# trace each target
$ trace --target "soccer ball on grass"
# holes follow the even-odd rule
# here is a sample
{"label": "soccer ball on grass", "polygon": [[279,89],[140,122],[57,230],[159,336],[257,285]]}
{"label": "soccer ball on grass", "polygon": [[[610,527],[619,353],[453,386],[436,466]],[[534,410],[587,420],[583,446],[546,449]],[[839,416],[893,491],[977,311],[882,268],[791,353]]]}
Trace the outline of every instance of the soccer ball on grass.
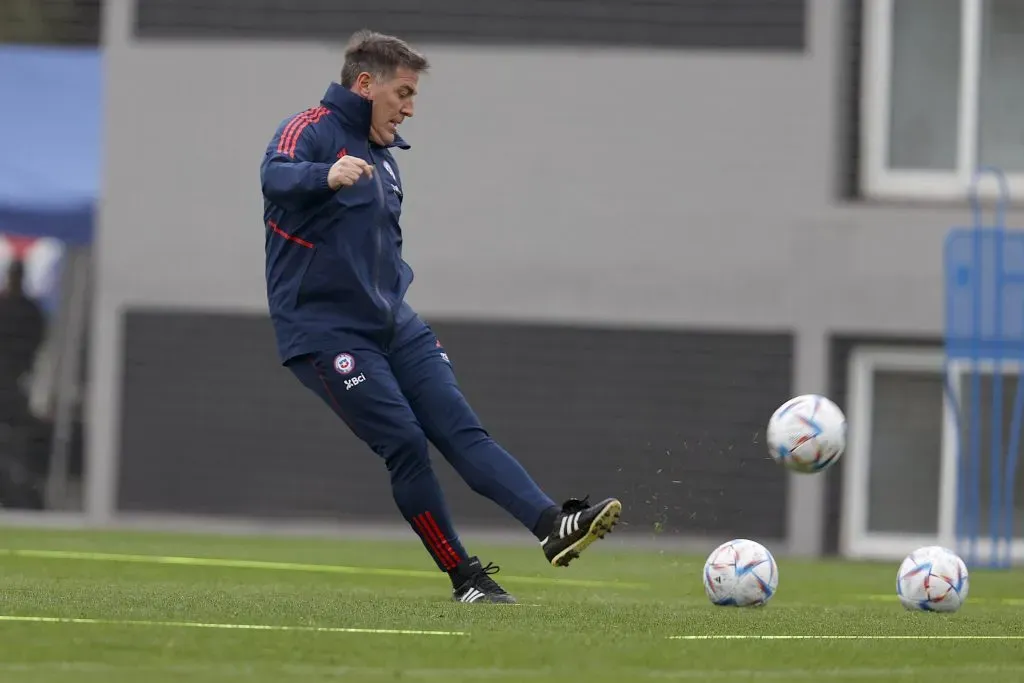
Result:
{"label": "soccer ball on grass", "polygon": [[908,611],[957,612],[968,597],[969,581],[968,571],[964,562],[957,554],[946,548],[938,546],[927,546],[918,549],[906,557],[900,566],[897,577],[897,592],[900,602]]}
{"label": "soccer ball on grass", "polygon": [[772,554],[762,544],[746,539],[735,539],[718,546],[708,557],[703,569],[703,584],[708,599],[716,606],[756,607],[764,605],[774,594],[778,585],[778,569]]}
{"label": "soccer ball on grass", "polygon": [[846,446],[846,417],[837,405],[824,396],[809,394],[792,398],[775,410],[768,423],[766,436],[770,455],[779,463],[791,470],[802,473],[817,473],[831,467],[844,453]]}

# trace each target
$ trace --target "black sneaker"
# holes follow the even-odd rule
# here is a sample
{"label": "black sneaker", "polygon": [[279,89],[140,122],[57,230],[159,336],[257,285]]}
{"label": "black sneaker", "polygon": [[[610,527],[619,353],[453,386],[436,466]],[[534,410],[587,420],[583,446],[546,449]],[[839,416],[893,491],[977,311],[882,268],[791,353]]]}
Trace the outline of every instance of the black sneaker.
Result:
{"label": "black sneaker", "polygon": [[479,602],[516,604],[515,598],[507,592],[490,577],[499,572],[500,568],[492,563],[483,567],[478,557],[471,557],[462,562],[456,569],[456,580],[463,579],[453,590],[453,600],[457,602],[470,603]]}
{"label": "black sneaker", "polygon": [[621,511],[621,502],[611,497],[593,505],[588,505],[588,496],[582,500],[570,499],[563,504],[562,510],[555,519],[551,533],[541,542],[545,555],[553,566],[566,566],[593,542],[611,532],[613,527],[618,521]]}

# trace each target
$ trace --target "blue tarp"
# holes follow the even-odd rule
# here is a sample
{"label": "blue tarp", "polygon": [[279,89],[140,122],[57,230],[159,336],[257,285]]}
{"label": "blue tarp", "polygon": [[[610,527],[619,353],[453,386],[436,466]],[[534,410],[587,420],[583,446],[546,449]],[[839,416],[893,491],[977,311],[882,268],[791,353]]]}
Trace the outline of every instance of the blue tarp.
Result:
{"label": "blue tarp", "polygon": [[102,113],[101,58],[97,49],[0,46],[0,130],[5,131],[0,151],[0,232],[39,237],[54,237],[72,244],[83,244],[91,241],[95,211],[100,191]]}

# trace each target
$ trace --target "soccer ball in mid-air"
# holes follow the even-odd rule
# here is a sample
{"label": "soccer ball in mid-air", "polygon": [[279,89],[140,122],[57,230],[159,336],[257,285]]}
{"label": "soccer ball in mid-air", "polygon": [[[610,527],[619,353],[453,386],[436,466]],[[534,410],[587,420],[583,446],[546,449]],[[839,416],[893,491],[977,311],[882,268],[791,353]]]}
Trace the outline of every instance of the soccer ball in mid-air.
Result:
{"label": "soccer ball in mid-air", "polygon": [[708,598],[716,606],[755,607],[763,605],[774,595],[778,585],[778,568],[772,555],[762,544],[746,539],[735,539],[720,545],[708,557],[703,569],[703,585]]}
{"label": "soccer ball in mid-air", "polygon": [[897,577],[897,594],[902,605],[909,610],[940,612],[957,612],[968,597],[969,585],[968,571],[964,562],[957,554],[946,548],[938,546],[926,546],[916,550],[905,558],[899,569]]}
{"label": "soccer ball in mid-air", "polygon": [[821,472],[836,463],[846,449],[846,418],[838,406],[826,397],[812,394],[792,398],[779,407],[770,418],[767,428],[767,441],[770,454],[777,462],[794,471],[802,473]]}

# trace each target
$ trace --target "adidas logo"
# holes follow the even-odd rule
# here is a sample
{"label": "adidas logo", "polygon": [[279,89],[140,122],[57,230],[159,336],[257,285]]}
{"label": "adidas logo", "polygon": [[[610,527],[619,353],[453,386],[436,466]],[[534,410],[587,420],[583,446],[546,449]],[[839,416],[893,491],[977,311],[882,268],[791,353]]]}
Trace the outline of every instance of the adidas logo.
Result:
{"label": "adidas logo", "polygon": [[565,538],[575,533],[579,530],[579,520],[582,514],[582,511],[569,515],[564,515],[561,520],[559,534],[560,538]]}
{"label": "adidas logo", "polygon": [[542,545],[546,544],[554,538],[561,540],[571,536],[579,530],[579,520],[583,513],[582,511],[571,514],[566,514],[561,517],[559,529],[557,535],[553,532],[539,542]]}
{"label": "adidas logo", "polygon": [[477,601],[484,597],[484,593],[473,587],[469,587],[465,593],[459,598],[459,601],[465,603],[472,603]]}

